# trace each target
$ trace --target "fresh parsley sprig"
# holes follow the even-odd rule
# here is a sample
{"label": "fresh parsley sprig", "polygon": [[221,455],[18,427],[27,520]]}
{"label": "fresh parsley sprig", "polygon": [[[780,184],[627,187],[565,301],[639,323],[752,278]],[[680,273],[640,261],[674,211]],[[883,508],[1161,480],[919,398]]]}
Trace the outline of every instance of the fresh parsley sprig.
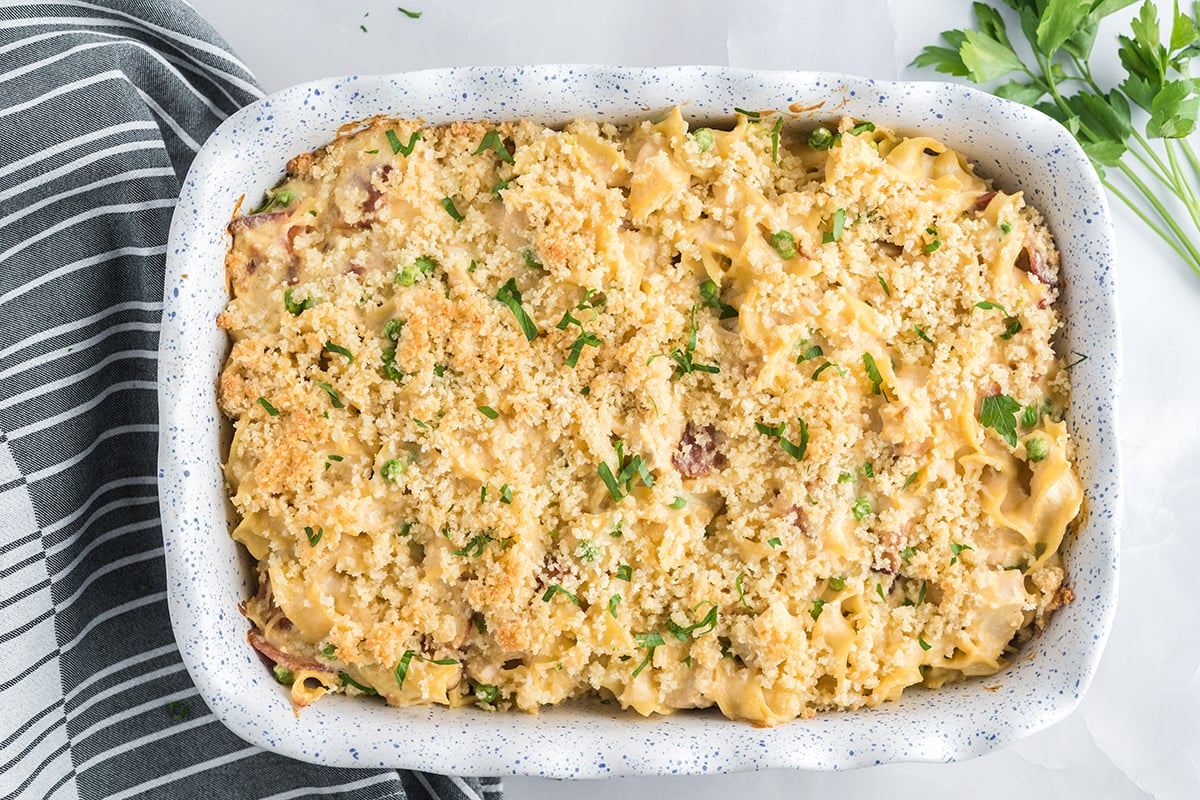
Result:
{"label": "fresh parsley sprig", "polygon": [[[1154,2],[1145,0],[1126,33],[1118,36],[1117,53],[1126,76],[1117,86],[1101,86],[1091,69],[1090,60],[1101,21],[1137,0],[1004,0],[1015,11],[1028,48],[1019,47],[1009,37],[1005,19],[993,6],[974,2],[976,28],[942,32],[946,46],[927,46],[911,63],[980,83],[1009,79],[995,88],[996,95],[1036,108],[1061,122],[1076,138],[1096,168],[1104,185],[1172,248],[1200,277],[1200,158],[1187,140],[1200,118],[1200,87],[1190,76],[1190,63],[1200,52],[1200,33],[1195,5],[1191,14],[1174,5],[1165,36]],[[1136,106],[1146,113],[1144,124],[1135,125],[1132,111]],[[1168,204],[1172,195],[1187,213],[1184,215]],[[1033,58],[1025,58],[1018,50],[1028,50]]]}

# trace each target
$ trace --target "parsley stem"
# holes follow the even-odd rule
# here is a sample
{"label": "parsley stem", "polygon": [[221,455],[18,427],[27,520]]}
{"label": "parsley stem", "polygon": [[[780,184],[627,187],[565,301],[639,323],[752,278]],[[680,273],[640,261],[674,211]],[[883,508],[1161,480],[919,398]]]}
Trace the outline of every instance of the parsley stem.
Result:
{"label": "parsley stem", "polygon": [[1194,225],[1200,229],[1200,206],[1198,206],[1197,197],[1191,185],[1184,176],[1176,153],[1177,143],[1169,138],[1164,140],[1164,147],[1172,172],[1174,185],[1181,188],[1186,197],[1180,198],[1187,208]]}
{"label": "parsley stem", "polygon": [[1187,158],[1193,169],[1194,175],[1200,180],[1200,161],[1187,138],[1181,141],[1181,146]]}
{"label": "parsley stem", "polygon": [[1154,232],[1174,250],[1196,273],[1200,276],[1200,259],[1197,259],[1196,254],[1187,252],[1168,232],[1164,230],[1131,198],[1122,191],[1107,178],[1102,178],[1103,185],[1117,197],[1132,211]]}
{"label": "parsley stem", "polygon": [[1153,207],[1161,219],[1168,227],[1180,243],[1190,255],[1184,257],[1194,271],[1200,274],[1200,253],[1189,237],[1180,227],[1173,214],[1164,206],[1159,198],[1134,170],[1123,162],[1117,165],[1121,171]]}

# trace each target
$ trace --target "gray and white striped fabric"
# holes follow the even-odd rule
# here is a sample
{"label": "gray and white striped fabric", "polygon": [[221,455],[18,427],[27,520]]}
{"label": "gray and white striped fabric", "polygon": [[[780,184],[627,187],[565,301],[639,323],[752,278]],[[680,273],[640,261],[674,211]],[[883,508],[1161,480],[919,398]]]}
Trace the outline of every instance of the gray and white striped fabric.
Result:
{"label": "gray and white striped fabric", "polygon": [[500,782],[393,771],[332,769],[292,761],[244,744],[215,719],[198,696],[181,662],[170,628],[156,493],[156,360],[167,232],[180,183],[201,142],[228,114],[261,95],[252,77],[209,26],[180,0],[32,3],[0,0],[0,797],[341,798],[498,798]]}

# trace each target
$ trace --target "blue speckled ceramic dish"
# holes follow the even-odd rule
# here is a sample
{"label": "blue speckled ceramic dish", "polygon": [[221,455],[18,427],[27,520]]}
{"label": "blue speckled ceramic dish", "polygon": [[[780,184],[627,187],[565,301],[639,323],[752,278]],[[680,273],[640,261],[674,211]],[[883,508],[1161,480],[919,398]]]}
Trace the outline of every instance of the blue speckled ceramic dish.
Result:
{"label": "blue speckled ceramic dish", "polygon": [[[838,75],[687,67],[648,69],[548,65],[534,68],[474,68],[324,80],[287,89],[236,113],[214,133],[192,165],[170,231],[160,362],[160,488],[171,614],[184,660],[206,702],[232,730],[248,741],[302,760],[336,765],[402,767],[460,774],[574,777],[715,772],[782,767],[845,769],[886,762],[961,760],[996,749],[1062,719],[1077,705],[1096,667],[1115,610],[1121,493],[1116,429],[1119,359],[1113,232],[1104,195],[1087,159],[1065,129],[1034,111],[961,86],[936,83],[884,83]],[[693,121],[731,122],[734,107],[762,109],[817,108],[805,114],[823,120],[844,113],[906,131],[922,131],[965,153],[1006,191],[1020,190],[1043,211],[1061,249],[1066,329],[1062,348],[1090,356],[1072,369],[1074,396],[1070,420],[1088,500],[1087,522],[1068,547],[1068,572],[1077,600],[1062,610],[1010,669],[989,679],[967,681],[936,691],[910,690],[896,703],[758,730],[707,711],[646,719],[605,706],[572,705],[534,715],[437,708],[394,709],[362,698],[329,697],[298,713],[246,643],[247,624],[236,607],[253,589],[248,559],[228,536],[230,519],[221,470],[222,424],[216,402],[215,381],[229,345],[213,321],[227,300],[223,263],[227,222],[240,194],[254,199],[280,179],[287,157],[328,142],[341,124],[380,114],[429,120],[534,118],[552,125],[579,116],[624,122],[679,104]]]}

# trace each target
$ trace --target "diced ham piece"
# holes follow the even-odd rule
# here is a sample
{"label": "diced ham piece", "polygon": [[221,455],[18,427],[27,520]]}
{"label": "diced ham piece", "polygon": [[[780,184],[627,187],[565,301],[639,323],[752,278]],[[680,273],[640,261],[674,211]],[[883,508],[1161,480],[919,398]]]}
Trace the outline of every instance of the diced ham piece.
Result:
{"label": "diced ham piece", "polygon": [[258,628],[251,628],[247,634],[247,639],[250,645],[269,660],[282,667],[291,671],[316,671],[330,674],[334,674],[328,667],[315,661],[298,658],[284,652],[270,643]]}
{"label": "diced ham piece", "polygon": [[278,221],[289,216],[292,212],[285,210],[239,216],[231,220],[228,225],[229,234],[233,235],[242,230],[255,228],[270,222]]}
{"label": "diced ham piece", "polygon": [[672,463],[686,478],[696,478],[709,474],[716,468],[723,467],[725,460],[724,455],[718,450],[717,431],[714,425],[698,426],[689,421],[685,428],[676,451],[672,456]]}
{"label": "diced ham piece", "polygon": [[1029,273],[1040,282],[1047,286],[1056,287],[1058,282],[1049,272],[1044,252],[1038,247],[1026,244],[1016,261],[1016,266],[1020,269]]}
{"label": "diced ham piece", "polygon": [[989,191],[978,196],[974,202],[974,208],[976,212],[983,212],[997,193],[996,191]]}

